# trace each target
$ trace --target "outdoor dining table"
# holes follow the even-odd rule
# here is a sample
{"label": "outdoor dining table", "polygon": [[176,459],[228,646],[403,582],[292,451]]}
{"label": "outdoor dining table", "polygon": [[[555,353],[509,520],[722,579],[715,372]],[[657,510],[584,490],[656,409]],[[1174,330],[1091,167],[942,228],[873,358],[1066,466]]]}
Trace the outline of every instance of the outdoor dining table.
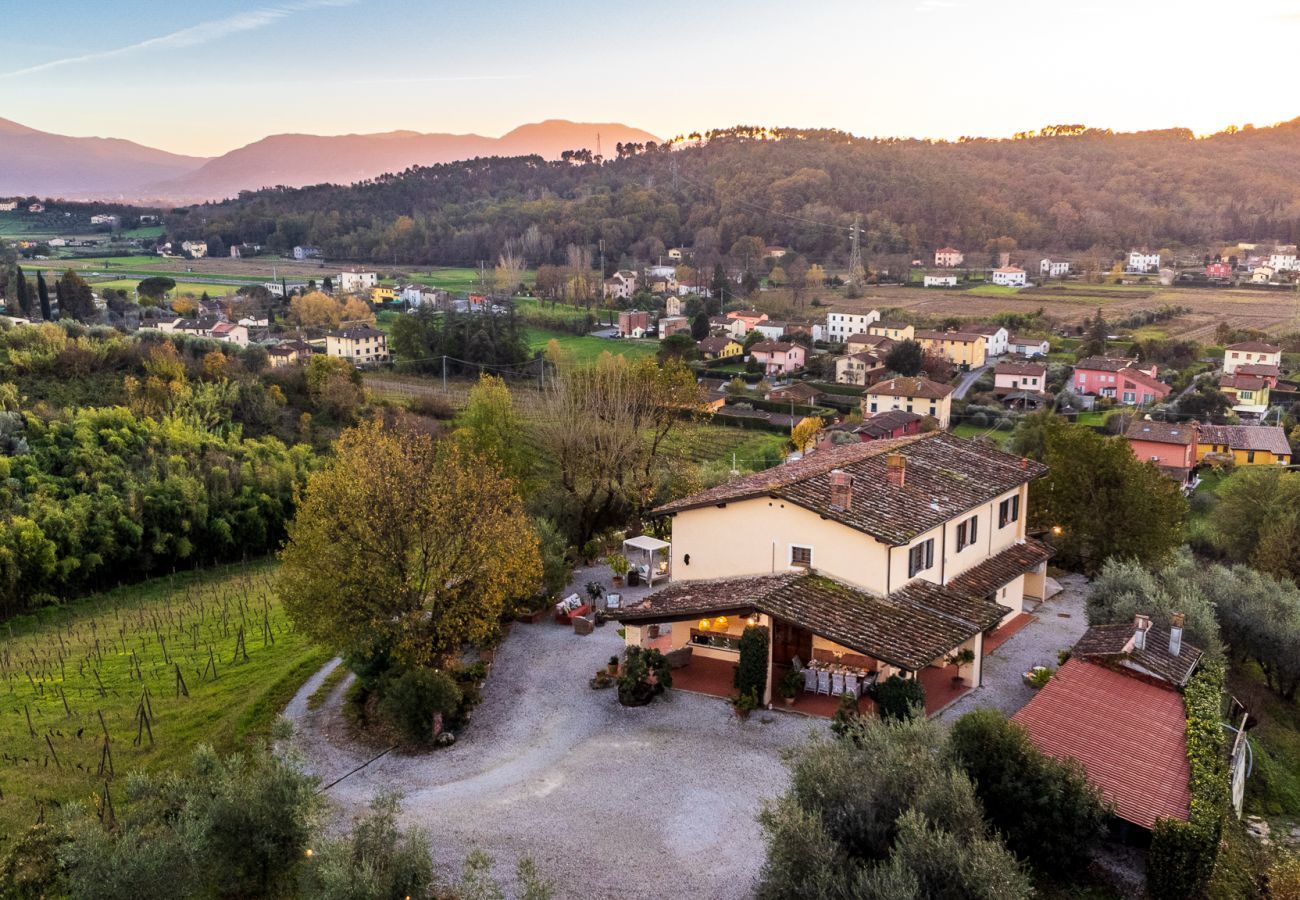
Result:
{"label": "outdoor dining table", "polygon": [[[819,673],[825,672],[831,675],[851,675],[857,678],[859,696],[874,684],[876,679],[876,673],[863,668],[816,660],[812,660],[807,664],[807,669]],[[806,685],[805,690],[809,690]]]}

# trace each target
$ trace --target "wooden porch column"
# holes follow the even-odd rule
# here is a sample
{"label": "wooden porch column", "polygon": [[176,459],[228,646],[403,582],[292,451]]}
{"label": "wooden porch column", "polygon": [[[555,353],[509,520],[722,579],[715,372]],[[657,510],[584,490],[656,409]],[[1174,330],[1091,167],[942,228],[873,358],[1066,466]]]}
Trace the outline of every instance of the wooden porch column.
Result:
{"label": "wooden porch column", "polygon": [[772,617],[761,613],[758,618],[760,626],[766,627],[768,632],[767,663],[767,675],[762,703],[764,707],[770,708],[773,696],[773,678],[774,674],[773,659],[773,636],[774,630]]}

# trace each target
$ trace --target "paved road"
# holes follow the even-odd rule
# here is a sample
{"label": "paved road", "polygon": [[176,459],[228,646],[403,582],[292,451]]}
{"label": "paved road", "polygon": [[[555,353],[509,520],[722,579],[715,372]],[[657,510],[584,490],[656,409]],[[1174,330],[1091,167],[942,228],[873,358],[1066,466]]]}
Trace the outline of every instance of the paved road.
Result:
{"label": "paved road", "polygon": [[986,365],[971,370],[963,375],[953,394],[954,399],[962,399],[983,373],[989,370],[990,365]]}

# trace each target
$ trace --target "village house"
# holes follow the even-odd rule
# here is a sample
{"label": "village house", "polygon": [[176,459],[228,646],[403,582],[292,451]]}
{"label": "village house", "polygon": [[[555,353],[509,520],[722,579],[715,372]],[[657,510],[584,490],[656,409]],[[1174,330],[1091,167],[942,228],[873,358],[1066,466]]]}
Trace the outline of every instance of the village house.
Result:
{"label": "village house", "polygon": [[1232,268],[1230,264],[1226,262],[1211,262],[1205,266],[1205,273],[1206,277],[1212,280],[1229,280],[1232,276]]}
{"label": "village house", "polygon": [[868,334],[885,337],[896,342],[914,339],[915,333],[915,327],[911,324],[892,322],[876,321],[868,325]]}
{"label": "village house", "polygon": [[1271,284],[1276,272],[1271,266],[1260,265],[1251,269],[1250,276],[1250,283],[1255,284]]}
{"label": "village house", "polygon": [[1181,693],[1198,666],[1203,652],[1183,639],[1184,616],[1174,615],[1166,626],[1154,624],[1148,616],[1137,615],[1133,624],[1091,626],[1073,647],[1070,657],[1043,687],[1013,718],[1042,752],[1059,759],[1077,761],[1117,818],[1150,832],[1161,818],[1186,821],[1190,815],[1190,766],[1187,754],[1187,713]]}
{"label": "village house", "polygon": [[[843,693],[860,694],[864,686],[894,676],[920,681],[931,714],[981,683],[985,636],[1022,615],[1025,597],[1043,597],[1050,549],[1025,535],[1029,483],[1047,471],[1042,465],[938,432],[908,437],[844,445],[674,501],[654,511],[672,519],[671,584],[619,613],[629,646],[662,646],[675,662],[674,687],[731,697],[740,636],[749,624],[769,629],[770,655],[763,703],[771,703],[773,686],[790,670],[834,662],[849,669],[834,679],[809,667],[794,709],[830,716]],[[873,701],[863,698],[859,708],[870,711]]]}
{"label": "village house", "polygon": [[1291,465],[1292,453],[1284,428],[1277,426],[1253,425],[1198,425],[1197,451],[1197,462],[1216,463],[1231,462],[1237,466],[1254,465]]}
{"label": "village house", "polygon": [[924,417],[915,413],[910,413],[903,410],[888,410],[871,416],[858,423],[842,422],[827,426],[820,437],[817,445],[819,450],[824,450],[850,442],[855,439],[859,442],[897,438],[920,433]]}
{"label": "village house", "polygon": [[716,333],[720,332],[740,340],[746,335],[748,328],[742,319],[732,318],[725,316],[711,316],[709,320],[710,330]]}
{"label": "village house", "polygon": [[1016,266],[1006,265],[993,270],[991,278],[993,284],[1001,286],[1022,287],[1026,286],[1026,273],[1024,269]]}
{"label": "village house", "polygon": [[14,200],[0,202],[0,212],[12,211],[16,211],[18,206],[18,201]]}
{"label": "village house", "polygon": [[1140,273],[1144,274],[1156,272],[1160,269],[1161,259],[1159,253],[1147,253],[1143,251],[1133,250],[1128,255],[1126,267],[1126,271],[1130,273]]}
{"label": "village house", "polygon": [[876,351],[866,350],[838,357],[835,362],[835,379],[838,384],[865,386],[874,384],[886,375],[888,370],[881,357]]}
{"label": "village house", "polygon": [[312,346],[300,340],[294,340],[279,343],[268,347],[267,351],[269,363],[272,368],[281,368],[305,362],[310,359],[313,353]]}
{"label": "village house", "polygon": [[670,260],[679,263],[683,261],[687,252],[687,248],[679,247],[675,247],[667,250],[667,255]]}
{"label": "village house", "polygon": [[786,247],[778,245],[769,245],[764,248],[763,258],[766,260],[773,260],[778,261],[786,255],[789,251]]}
{"label": "village house", "polygon": [[968,333],[981,335],[984,339],[985,345],[985,354],[986,358],[996,357],[1004,355],[1008,352],[1009,333],[1004,326],[994,324],[964,325],[963,330]]}
{"label": "village house", "polygon": [[769,317],[766,313],[762,313],[755,309],[740,309],[727,312],[724,317],[742,323],[744,329],[741,335],[746,334],[756,326],[759,322],[767,321]]}
{"label": "village house", "polygon": [[684,303],[680,296],[669,296],[665,302],[665,314],[670,317],[679,316],[684,314]]}
{"label": "village house", "polygon": [[750,357],[762,366],[765,375],[780,375],[789,374],[803,368],[806,362],[806,350],[801,344],[785,342],[762,341],[751,346],[749,350]]}
{"label": "village house", "polygon": [[1007,341],[1007,353],[1028,357],[1047,356],[1050,351],[1050,342],[1045,339],[1033,338],[1010,335]]}
{"label": "village house", "polygon": [[106,214],[98,214],[90,216],[90,223],[92,226],[101,225],[106,225],[115,228],[120,224],[120,217],[116,215]]}
{"label": "village house", "polygon": [[935,382],[923,377],[896,377],[880,382],[866,389],[861,405],[863,418],[886,410],[897,409],[929,416],[935,420],[940,428],[947,428],[950,423],[952,386]]}
{"label": "village house", "polygon": [[828,312],[826,322],[827,340],[834,342],[845,342],[850,336],[866,332],[869,326],[880,319],[880,313],[876,310],[872,310],[866,313]]}
{"label": "village house", "polygon": [[664,338],[679,332],[690,333],[690,324],[688,319],[684,316],[677,316],[664,316],[659,319],[657,325],[657,329],[660,339]]}
{"label": "village house", "polygon": [[367,367],[386,362],[389,358],[386,333],[367,325],[363,325],[328,333],[326,337],[326,354],[332,357],[346,358],[359,368]]}
{"label": "village house", "polygon": [[1297,255],[1296,248],[1292,246],[1276,248],[1269,256],[1268,266],[1277,271],[1296,271],[1300,266],[1297,261]]}
{"label": "village house", "polygon": [[702,358],[706,360],[733,358],[741,358],[744,354],[743,346],[740,341],[730,336],[711,336],[699,341],[697,345]]}
{"label": "village house", "polygon": [[1157,380],[1157,367],[1154,363],[1140,364],[1135,358],[1097,357],[1086,358],[1076,363],[1071,381],[1072,389],[1078,394],[1111,398],[1124,405],[1139,405],[1161,400],[1170,393],[1169,386]]}
{"label": "village house", "polygon": [[934,266],[941,268],[952,268],[960,266],[964,263],[964,257],[963,253],[955,248],[949,247],[943,247],[935,252],[934,257]]}
{"label": "village house", "polygon": [[208,247],[206,241],[186,241],[181,244],[182,250],[191,257],[196,259],[206,257],[208,251]]}
{"label": "village house", "polygon": [[226,322],[217,322],[210,330],[207,336],[213,339],[228,343],[236,344],[241,347],[246,347],[249,343],[249,331],[247,327],[241,324]]}
{"label": "village house", "polygon": [[627,338],[642,338],[650,327],[650,315],[648,311],[632,309],[619,311],[618,320],[618,332],[620,337]]}
{"label": "village house", "polygon": [[787,323],[783,321],[769,320],[758,322],[752,330],[759,332],[766,340],[775,341],[779,340],[787,334]]}
{"label": "village house", "polygon": [[1005,361],[997,364],[994,368],[994,393],[1001,397],[1016,391],[1030,391],[1042,394],[1046,390],[1047,364],[1024,361]]}
{"label": "village house", "polygon": [[1270,378],[1246,374],[1239,370],[1233,374],[1225,374],[1219,378],[1219,390],[1228,397],[1234,411],[1247,417],[1260,417],[1268,410],[1270,403]]}
{"label": "village house", "polygon": [[322,254],[319,248],[312,246],[295,246],[292,251],[293,259],[298,260],[317,259],[321,258]]}
{"label": "village house", "polygon": [[824,392],[804,382],[796,382],[792,384],[772,389],[766,394],[765,399],[769,401],[809,406],[816,406],[825,395]]}
{"label": "village house", "polygon": [[1126,430],[1125,438],[1131,450],[1139,460],[1153,463],[1166,474],[1182,482],[1189,481],[1197,461],[1197,423],[1165,423],[1139,419],[1133,421]]}
{"label": "village house", "polygon": [[1239,366],[1246,364],[1270,366],[1275,370],[1281,365],[1281,348],[1263,341],[1245,341],[1229,345],[1224,349],[1223,371],[1228,374],[1236,373]]}
{"label": "village house", "polygon": [[336,285],[338,289],[344,293],[358,293],[369,290],[377,285],[378,277],[376,272],[352,269],[340,272],[337,278]]}
{"label": "village house", "polygon": [[638,277],[636,272],[628,270],[619,270],[610,277],[604,280],[602,287],[604,299],[610,299],[629,300],[637,290]]}
{"label": "village house", "polygon": [[370,301],[377,305],[395,301],[397,297],[396,289],[391,286],[385,286],[377,285],[370,288]]}
{"label": "village house", "polygon": [[984,365],[986,357],[986,343],[983,334],[962,332],[916,331],[914,337],[926,352],[939,357],[965,369],[977,368]]}
{"label": "village house", "polygon": [[691,281],[678,281],[676,291],[677,296],[682,297],[692,295],[696,295],[703,298],[708,298],[712,297],[712,289],[708,283],[700,280],[698,279]]}
{"label": "village house", "polygon": [[1044,258],[1040,260],[1040,275],[1049,278],[1063,278],[1069,274],[1071,269],[1071,263],[1067,261],[1055,261],[1048,258]]}
{"label": "village house", "polygon": [[865,333],[859,333],[849,337],[845,342],[846,351],[851,353],[869,350],[877,352],[882,358],[894,346],[896,342],[884,336]]}
{"label": "village house", "polygon": [[927,274],[923,276],[923,286],[927,288],[935,287],[944,288],[955,288],[957,285],[957,276],[950,274],[945,275],[941,274]]}

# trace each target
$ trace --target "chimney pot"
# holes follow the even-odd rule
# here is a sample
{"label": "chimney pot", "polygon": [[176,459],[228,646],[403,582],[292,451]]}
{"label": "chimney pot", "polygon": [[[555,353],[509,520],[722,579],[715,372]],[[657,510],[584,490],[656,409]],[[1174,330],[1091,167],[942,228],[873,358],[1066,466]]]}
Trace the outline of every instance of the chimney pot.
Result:
{"label": "chimney pot", "polygon": [[906,457],[900,453],[894,452],[886,455],[886,477],[889,484],[900,488],[905,485],[906,473]]}
{"label": "chimney pot", "polygon": [[853,475],[840,469],[835,469],[830,472],[830,506],[845,509],[851,508]]}

